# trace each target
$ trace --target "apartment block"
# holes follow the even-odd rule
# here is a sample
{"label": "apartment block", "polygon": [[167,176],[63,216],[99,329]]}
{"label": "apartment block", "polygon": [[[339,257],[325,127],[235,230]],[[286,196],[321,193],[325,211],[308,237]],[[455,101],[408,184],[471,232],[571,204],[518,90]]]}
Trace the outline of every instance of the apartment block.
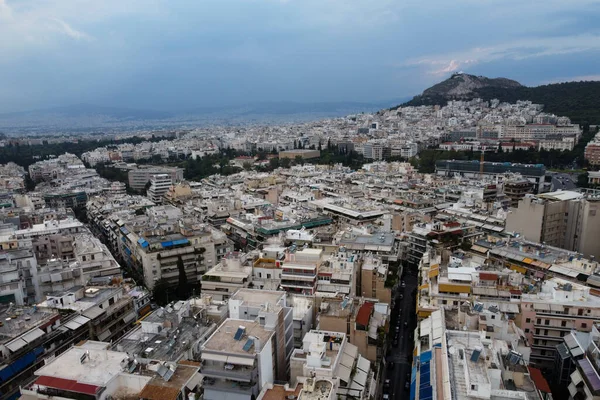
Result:
{"label": "apartment block", "polygon": [[506,231],[519,234],[531,241],[578,252],[588,256],[600,257],[600,244],[594,239],[600,232],[600,215],[599,211],[600,197],[596,191],[583,192],[559,191],[534,196],[528,194],[519,202],[519,206],[508,214],[506,221]]}
{"label": "apartment block", "polygon": [[163,175],[165,174],[169,176],[171,180],[171,184],[175,184],[181,182],[183,179],[183,169],[174,167],[150,166],[139,166],[135,169],[128,170],[128,182],[130,187],[134,190],[139,191],[143,190],[146,185],[154,175]]}
{"label": "apartment block", "polygon": [[360,354],[372,362],[376,363],[383,357],[385,349],[386,323],[389,317],[389,305],[362,298],[351,299],[347,298],[339,298],[317,297],[317,304],[319,305],[316,325],[318,329],[337,332],[346,333],[348,342],[357,347]]}
{"label": "apartment block", "polygon": [[147,195],[150,200],[156,204],[161,204],[165,201],[165,196],[168,192],[173,183],[172,182],[171,177],[167,174],[159,174],[153,175],[150,179],[150,186],[148,189]]}
{"label": "apartment block", "polygon": [[274,370],[275,374],[275,380],[280,381],[285,381],[289,379],[289,359],[294,348],[294,332],[293,309],[286,304],[286,293],[282,291],[269,291],[243,288],[236,291],[230,298],[228,302],[230,318],[241,320],[255,321],[258,320],[259,324],[267,329],[274,331],[275,335],[273,341],[275,356]]}
{"label": "apartment block", "polygon": [[239,399],[251,399],[257,397],[263,387],[274,382],[276,347],[274,343],[275,332],[267,329],[255,321],[239,320],[227,318],[201,347],[201,353],[202,363],[201,372],[204,377],[204,399],[209,400],[219,400],[229,396]]}
{"label": "apartment block", "polygon": [[252,279],[252,266],[246,265],[247,259],[239,253],[232,253],[222,259],[220,263],[215,266],[202,275],[202,293],[210,295],[216,300],[223,301],[228,299],[239,289],[248,287]]}
{"label": "apartment block", "polygon": [[348,342],[345,333],[322,330],[311,330],[304,336],[302,349],[294,349],[291,359],[291,384],[302,383],[303,387],[299,398],[303,398],[303,392],[305,397],[311,399],[315,398],[332,399],[336,396],[351,396],[358,399],[367,399],[375,395],[377,389],[371,368],[371,363],[359,353],[357,347]]}

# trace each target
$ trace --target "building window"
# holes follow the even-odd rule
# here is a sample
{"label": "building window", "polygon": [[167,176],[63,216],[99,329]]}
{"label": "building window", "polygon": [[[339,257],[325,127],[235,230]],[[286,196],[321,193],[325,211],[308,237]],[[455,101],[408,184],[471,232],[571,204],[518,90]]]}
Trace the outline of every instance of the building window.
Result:
{"label": "building window", "polygon": [[115,302],[114,296],[113,298],[110,298],[109,301],[109,306],[114,304]]}
{"label": "building window", "polygon": [[550,320],[546,319],[545,321],[545,325],[549,325],[550,324]]}
{"label": "building window", "polygon": [[582,323],[581,326],[583,328],[587,328],[587,323]]}
{"label": "building window", "polygon": [[562,320],[564,321],[561,321],[561,325],[562,327],[566,327],[566,321]]}
{"label": "building window", "polygon": [[527,327],[524,331],[525,333],[529,333],[530,331],[529,327],[528,329]]}
{"label": "building window", "polygon": [[531,323],[531,319],[530,318],[526,318],[526,323]]}

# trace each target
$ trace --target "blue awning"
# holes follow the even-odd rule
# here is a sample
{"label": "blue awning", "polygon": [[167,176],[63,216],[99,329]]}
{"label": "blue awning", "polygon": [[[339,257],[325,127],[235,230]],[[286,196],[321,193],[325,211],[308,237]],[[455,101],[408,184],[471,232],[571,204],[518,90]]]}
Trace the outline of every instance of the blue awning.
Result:
{"label": "blue awning", "polygon": [[131,255],[131,252],[129,248],[125,247],[124,248],[125,252],[127,255]]}
{"label": "blue awning", "polygon": [[177,245],[188,244],[189,242],[189,240],[187,239],[179,239],[181,240],[176,240],[172,242],[173,245]]}
{"label": "blue awning", "polygon": [[148,247],[149,245],[147,241],[143,238],[139,238],[141,239],[138,239],[137,243],[141,245],[144,248]]}
{"label": "blue awning", "polygon": [[121,226],[120,231],[125,235],[129,234],[129,232],[126,227],[122,227]]}

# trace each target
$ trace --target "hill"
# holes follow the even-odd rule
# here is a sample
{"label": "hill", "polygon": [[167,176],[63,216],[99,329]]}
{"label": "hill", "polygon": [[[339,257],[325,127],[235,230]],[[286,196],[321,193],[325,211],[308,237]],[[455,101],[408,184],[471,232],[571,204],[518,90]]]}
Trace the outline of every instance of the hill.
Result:
{"label": "hill", "polygon": [[454,74],[452,77],[431,87],[401,106],[440,105],[446,105],[449,100],[463,100],[475,98],[481,98],[485,100],[498,99],[503,102],[513,103],[519,100],[527,100],[543,105],[546,112],[567,116],[575,123],[584,125],[591,124],[600,124],[600,81],[567,82],[531,87],[524,86],[515,81],[503,78],[492,79],[465,74]]}

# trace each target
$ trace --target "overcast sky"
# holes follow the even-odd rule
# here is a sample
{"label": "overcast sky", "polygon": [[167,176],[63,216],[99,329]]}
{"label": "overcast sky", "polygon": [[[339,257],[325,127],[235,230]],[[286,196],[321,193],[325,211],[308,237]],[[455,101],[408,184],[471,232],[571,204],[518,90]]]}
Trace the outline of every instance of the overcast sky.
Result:
{"label": "overcast sky", "polygon": [[207,106],[273,101],[319,102],[324,101],[352,101],[367,102],[400,98],[416,94],[455,71],[512,78],[529,85],[559,81],[600,79],[600,2],[586,0],[502,1],[480,0],[214,0],[0,0],[0,113],[81,103],[173,110]]}

